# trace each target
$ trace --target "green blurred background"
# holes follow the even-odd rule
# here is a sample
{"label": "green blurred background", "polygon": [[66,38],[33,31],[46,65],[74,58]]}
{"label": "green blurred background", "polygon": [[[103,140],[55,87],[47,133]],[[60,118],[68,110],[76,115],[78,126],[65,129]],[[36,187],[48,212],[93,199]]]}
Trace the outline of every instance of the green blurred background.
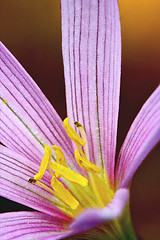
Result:
{"label": "green blurred background", "polygon": [[[64,80],[62,56],[61,51],[60,9],[60,0],[0,0],[0,39],[16,57],[37,83],[63,119],[66,117]],[[122,54],[122,71],[121,94],[118,141],[117,151],[119,150],[131,123],[140,109],[142,105],[158,85],[160,80],[160,0],[119,0],[122,29],[122,41],[123,45]],[[149,155],[136,173],[131,186],[131,212],[134,226],[139,239],[146,240],[154,239],[158,240],[160,235],[160,209],[159,205],[160,199],[160,190],[159,186],[160,178],[160,149],[158,145]],[[23,206],[6,201],[4,202],[3,211],[26,210]]]}

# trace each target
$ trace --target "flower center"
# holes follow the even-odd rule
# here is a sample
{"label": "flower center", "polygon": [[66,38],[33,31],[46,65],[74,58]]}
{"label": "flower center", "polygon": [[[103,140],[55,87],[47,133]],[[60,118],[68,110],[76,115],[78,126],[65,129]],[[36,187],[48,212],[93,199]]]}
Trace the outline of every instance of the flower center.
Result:
{"label": "flower center", "polygon": [[[75,159],[78,165],[86,171],[87,178],[69,168],[64,155],[62,149],[55,145],[51,147],[47,145],[44,146],[45,153],[42,159],[39,171],[34,177],[29,179],[28,183],[34,183],[44,188],[48,191],[52,193],[63,205],[62,210],[66,211],[69,215],[74,216],[81,212],[84,208],[95,207],[103,207],[107,205],[114,196],[114,192],[110,187],[108,183],[106,174],[100,174],[103,170],[91,162],[89,156],[89,152],[87,138],[83,126],[78,122],[73,123],[78,129],[81,136],[79,136],[75,130],[70,126],[68,117],[63,121],[63,125],[69,138],[74,142],[77,148],[75,150]],[[45,173],[48,168],[51,175],[51,185],[52,189],[47,186],[40,181]],[[56,157],[56,161],[52,161],[52,149],[54,150]]]}

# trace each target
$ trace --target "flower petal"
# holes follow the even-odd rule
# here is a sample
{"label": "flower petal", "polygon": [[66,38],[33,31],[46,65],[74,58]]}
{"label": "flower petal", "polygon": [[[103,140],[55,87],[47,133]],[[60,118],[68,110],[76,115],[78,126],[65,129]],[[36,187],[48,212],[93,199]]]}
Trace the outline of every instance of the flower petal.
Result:
{"label": "flower petal", "polygon": [[97,0],[83,1],[79,0],[75,1],[61,0],[62,12],[62,45],[64,65],[65,78],[68,116],[73,126],[73,121],[78,121],[84,126],[87,136],[89,144],[90,156],[92,162],[98,164],[101,168],[103,165],[102,158],[105,162],[106,168],[109,178],[113,180],[117,129],[117,124],[119,104],[120,71],[121,59],[121,38],[118,5],[116,0]]}
{"label": "flower petal", "polygon": [[80,215],[76,218],[76,219],[71,225],[71,229],[72,229],[78,232],[82,232],[87,231],[105,222],[113,220],[120,217],[123,212],[124,208],[126,205],[128,201],[129,197],[129,189],[121,188],[120,189],[116,191],[115,195],[111,201],[105,208],[101,209],[89,209],[85,211]]}
{"label": "flower petal", "polygon": [[120,151],[116,169],[116,179],[117,189],[119,186],[124,187],[128,187],[136,170],[148,154],[158,142],[160,139],[160,85],[145,103],[132,124]]}
{"label": "flower petal", "polygon": [[[71,220],[71,218],[61,212],[54,204],[55,201],[58,204],[63,207],[57,199],[50,193],[39,186],[35,184],[28,183],[29,178],[33,176],[37,172],[38,168],[39,168],[37,164],[33,163],[22,156],[17,154],[13,151],[1,146],[0,149],[0,158],[1,162],[0,167],[0,173],[1,196],[5,197],[9,199],[25,205],[40,211],[54,216],[54,215],[62,217],[62,219]],[[45,175],[43,183],[49,187],[50,180],[47,174]]]}
{"label": "flower petal", "polygon": [[50,145],[55,144],[62,148],[64,152],[68,157],[67,160],[71,161],[74,157],[70,141],[63,127],[62,121],[47,99],[36,84],[23,68],[13,56],[5,47],[1,42],[0,45],[0,71],[1,107],[1,132],[0,134],[2,143],[10,148],[15,150],[33,161],[41,161],[43,146],[46,144]]}
{"label": "flower petal", "polygon": [[50,216],[46,214],[38,212],[13,212],[11,213],[4,213],[0,215],[0,222],[1,226],[0,235],[0,239],[6,240],[11,239],[27,239],[25,240],[34,239],[43,239],[47,237],[53,237],[50,239],[57,239],[62,235],[64,235],[64,232],[69,230],[67,226],[68,225],[67,221],[64,220],[57,216]]}

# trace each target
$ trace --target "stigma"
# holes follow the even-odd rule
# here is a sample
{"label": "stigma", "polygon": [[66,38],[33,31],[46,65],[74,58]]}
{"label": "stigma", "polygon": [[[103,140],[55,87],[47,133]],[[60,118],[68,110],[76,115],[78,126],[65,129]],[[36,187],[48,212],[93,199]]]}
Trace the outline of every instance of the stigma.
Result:
{"label": "stigma", "polygon": [[[104,207],[110,200],[107,194],[105,195],[106,182],[102,180],[100,176],[101,168],[96,165],[90,161],[88,143],[86,134],[84,129],[82,125],[77,121],[73,124],[78,128],[80,135],[76,132],[74,128],[69,124],[69,119],[67,118],[63,121],[63,125],[68,136],[75,144],[75,162],[86,172],[85,177],[71,169],[66,160],[63,151],[59,146],[55,145],[51,147],[47,145],[44,146],[44,153],[38,173],[28,180],[29,183],[40,185],[40,186],[50,192],[63,204],[64,208],[71,216],[75,216],[85,208],[90,207]],[[41,182],[45,173],[48,169],[51,175],[51,179],[50,188]],[[52,160],[52,150],[55,154],[55,161]],[[110,190],[110,195],[113,195],[111,189]]]}

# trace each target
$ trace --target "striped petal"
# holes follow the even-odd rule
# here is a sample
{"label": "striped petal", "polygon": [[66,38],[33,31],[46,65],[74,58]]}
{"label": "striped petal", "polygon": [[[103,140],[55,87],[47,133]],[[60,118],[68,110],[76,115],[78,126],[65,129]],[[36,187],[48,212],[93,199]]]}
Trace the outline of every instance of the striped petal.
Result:
{"label": "striped petal", "polygon": [[136,170],[148,154],[158,142],[160,139],[160,85],[145,103],[132,124],[120,151],[116,169],[116,179],[117,189],[119,185],[122,187],[128,187]]}
{"label": "striped petal", "polygon": [[122,215],[124,208],[126,205],[128,201],[129,197],[129,190],[124,188],[121,188],[116,191],[115,195],[109,204],[104,208],[100,210],[101,209],[89,209],[85,211],[79,216],[76,219],[71,225],[71,228],[76,231],[78,232],[82,232],[87,231],[98,226],[99,225],[108,221],[110,221],[120,217]]}
{"label": "striped petal", "polygon": [[117,0],[75,0],[61,0],[62,12],[62,44],[66,90],[68,116],[72,123],[77,120],[82,123],[86,131],[89,144],[90,156],[92,162],[95,163],[101,167],[103,167],[103,159],[110,180],[113,180],[116,142],[118,113],[119,105],[120,70],[121,58],[121,38],[119,14]]}
{"label": "striped petal", "polygon": [[25,240],[38,239],[61,239],[62,236],[64,236],[64,232],[69,230],[67,226],[67,222],[57,216],[50,216],[46,214],[38,212],[14,212],[10,213],[5,213],[0,215],[0,222],[1,226],[0,231],[0,239],[6,240],[11,239],[21,240],[21,239]]}
{"label": "striped petal", "polygon": [[[0,182],[1,188],[0,192],[1,196],[5,197],[9,199],[17,202],[37,210],[54,216],[55,215],[67,220],[71,220],[71,218],[61,212],[54,204],[60,205],[63,209],[63,204],[60,203],[53,195],[36,184],[32,184],[28,183],[29,178],[34,176],[34,174],[38,172],[39,166],[33,162],[18,154],[13,151],[1,146],[0,149],[0,158],[1,162],[0,167]],[[50,181],[49,174],[46,174],[43,179],[43,183],[48,186],[50,185]]]}
{"label": "striped petal", "polygon": [[5,47],[1,42],[0,44],[0,84],[1,94],[0,92],[1,116],[0,124],[1,130],[0,135],[2,143],[6,146],[25,156],[33,161],[40,162],[43,150],[43,146],[46,144],[50,145],[55,144],[62,148],[68,161],[70,161],[72,165],[73,154],[70,141],[62,125],[62,121],[47,99],[36,84],[23,68],[13,56]]}

